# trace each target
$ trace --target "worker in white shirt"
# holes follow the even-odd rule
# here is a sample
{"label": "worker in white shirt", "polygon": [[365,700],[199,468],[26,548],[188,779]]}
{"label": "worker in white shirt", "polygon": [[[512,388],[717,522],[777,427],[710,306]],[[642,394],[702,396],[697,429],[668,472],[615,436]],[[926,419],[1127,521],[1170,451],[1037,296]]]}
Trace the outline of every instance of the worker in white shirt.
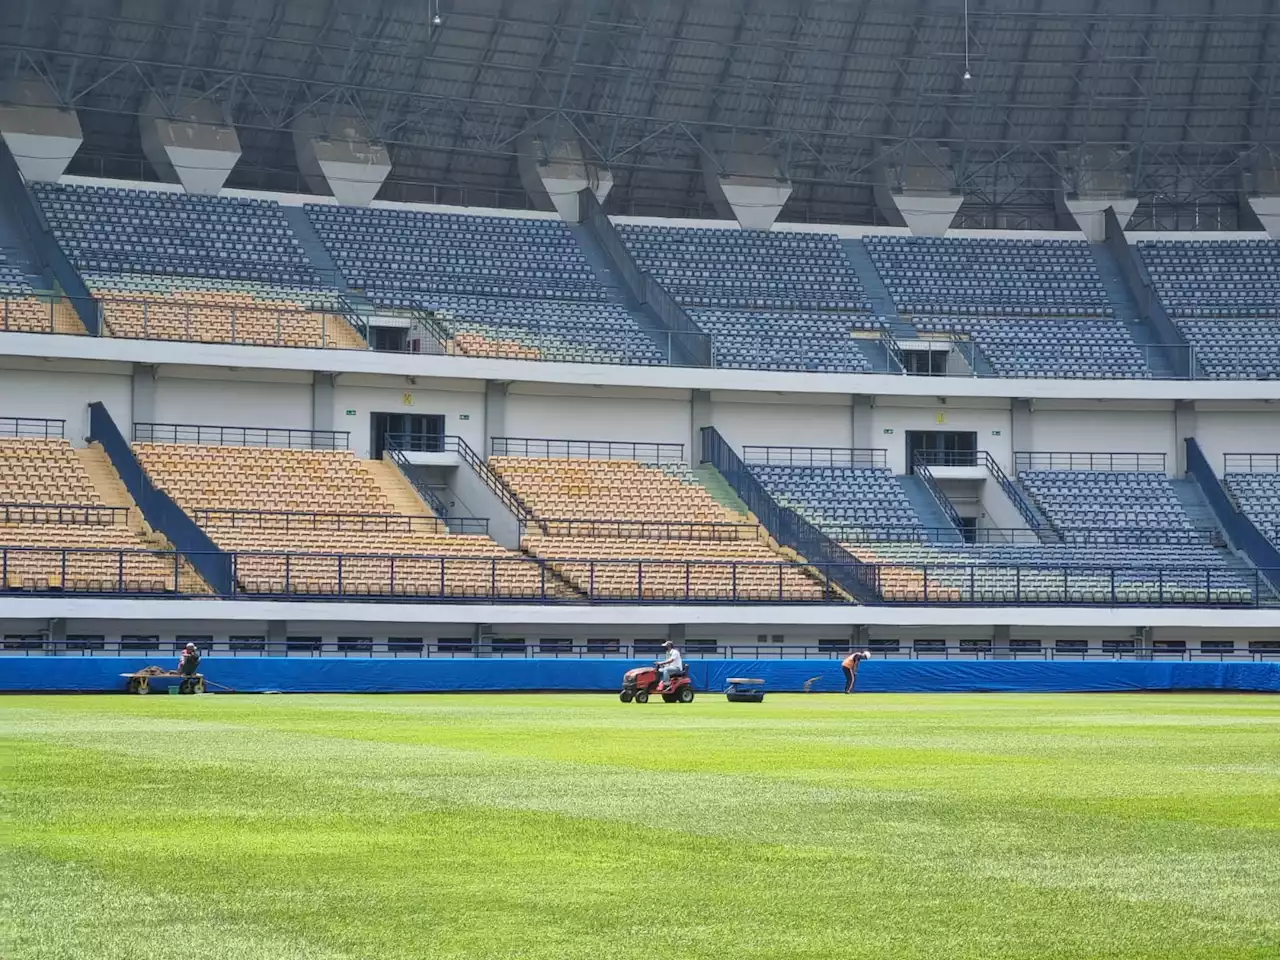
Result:
{"label": "worker in white shirt", "polygon": [[658,664],[661,669],[663,683],[670,683],[671,679],[682,674],[684,669],[682,656],[679,650],[672,641],[668,640],[662,645],[667,655],[666,659]]}

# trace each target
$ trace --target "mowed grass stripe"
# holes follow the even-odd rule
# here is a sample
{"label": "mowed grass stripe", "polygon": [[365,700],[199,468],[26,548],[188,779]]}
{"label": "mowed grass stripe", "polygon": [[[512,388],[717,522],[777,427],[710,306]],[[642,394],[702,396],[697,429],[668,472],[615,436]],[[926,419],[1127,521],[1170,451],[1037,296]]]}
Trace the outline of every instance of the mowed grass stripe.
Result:
{"label": "mowed grass stripe", "polygon": [[[626,707],[604,698],[211,698],[29,698],[0,702],[0,732],[6,731],[2,846],[58,875],[80,871],[156,898],[187,891],[233,931],[261,926],[264,943],[315,944],[316,956],[708,957],[713,956],[1264,957],[1279,941],[1276,703],[1256,698],[1027,698],[1024,713],[1006,698],[921,698],[918,713],[906,708],[910,698],[780,698],[764,712],[703,700],[691,707]],[[65,899],[69,943],[81,926],[73,881]],[[1222,723],[1199,726],[1181,722],[1193,701]],[[1129,723],[1082,724],[1089,714],[1125,715]],[[1125,740],[1135,730],[1160,746],[1131,748]],[[15,914],[34,909],[17,883]],[[947,728],[959,763],[947,765]],[[660,762],[674,744],[681,763]]]}

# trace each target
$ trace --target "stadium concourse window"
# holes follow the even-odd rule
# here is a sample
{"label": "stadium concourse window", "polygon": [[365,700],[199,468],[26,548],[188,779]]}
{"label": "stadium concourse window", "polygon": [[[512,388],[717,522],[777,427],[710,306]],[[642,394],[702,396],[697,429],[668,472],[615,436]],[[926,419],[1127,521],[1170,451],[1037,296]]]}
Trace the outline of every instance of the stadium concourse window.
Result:
{"label": "stadium concourse window", "polygon": [[424,644],[422,637],[387,637],[388,652],[394,655],[407,654],[422,655]]}
{"label": "stadium concourse window", "polygon": [[873,653],[898,653],[900,650],[900,641],[896,639],[870,639],[867,644],[867,649]]}
{"label": "stadium concourse window", "polygon": [[785,635],[779,634],[757,634],[757,645],[782,644],[785,642]]}
{"label": "stadium concourse window", "polygon": [[637,639],[634,643],[634,651],[637,656],[652,656],[657,655],[663,652],[663,644],[667,641],[664,639]]}
{"label": "stadium concourse window", "polygon": [[945,639],[916,639],[913,644],[914,651],[918,654],[924,653],[931,654],[946,654],[947,646]]}
{"label": "stadium concourse window", "polygon": [[586,642],[587,651],[590,653],[609,654],[617,654],[621,648],[618,639],[596,638],[588,638]]}
{"label": "stadium concourse window", "polygon": [[1128,653],[1132,653],[1136,651],[1136,642],[1132,639],[1124,640],[1104,640],[1102,643],[1102,648],[1105,653],[1121,654]]}
{"label": "stadium concourse window", "polygon": [[1235,649],[1235,645],[1234,641],[1228,640],[1201,640],[1200,647],[1201,652],[1218,654],[1229,653],[1234,653]]}
{"label": "stadium concourse window", "polygon": [[573,644],[571,638],[541,638],[538,643],[538,652],[543,654],[554,653],[564,653],[571,652]]}
{"label": "stadium concourse window", "polygon": [[441,637],[437,644],[439,652],[462,653],[469,653],[473,651],[475,643],[473,637]]}
{"label": "stadium concourse window", "polygon": [[492,652],[503,654],[514,654],[525,655],[527,646],[525,638],[507,638],[493,637],[490,642],[490,648]]}
{"label": "stadium concourse window", "polygon": [[65,639],[65,650],[70,651],[88,651],[105,649],[105,637],[101,635],[74,635],[68,634]]}
{"label": "stadium concourse window", "polygon": [[687,639],[683,645],[683,653],[690,653],[713,654],[718,651],[718,642],[714,639]]}
{"label": "stadium concourse window", "polygon": [[1260,640],[1249,642],[1249,653],[1273,657],[1280,657],[1280,640]]}
{"label": "stadium concourse window", "polygon": [[160,647],[159,637],[142,635],[122,635],[121,640],[121,650],[136,651],[158,651]]}
{"label": "stadium concourse window", "polygon": [[1088,641],[1080,639],[1057,639],[1054,648],[1056,652],[1063,653],[1085,653],[1088,649]]}
{"label": "stadium concourse window", "polygon": [[818,643],[819,652],[824,653],[844,653],[852,649],[855,642],[851,639],[820,639]]}
{"label": "stadium concourse window", "polygon": [[298,653],[307,652],[320,653],[322,648],[322,638],[317,636],[289,636],[286,640],[286,653]]}
{"label": "stadium concourse window", "polygon": [[243,652],[265,652],[266,648],[265,638],[261,636],[231,636],[229,640],[229,648],[233,654]]}
{"label": "stadium concourse window", "polygon": [[373,651],[373,639],[369,637],[341,636],[337,638],[337,650],[343,654],[356,653],[371,655]]}
{"label": "stadium concourse window", "polygon": [[1173,653],[1181,654],[1186,652],[1186,642],[1183,640],[1155,640],[1152,644],[1152,652],[1157,654],[1164,653]]}
{"label": "stadium concourse window", "polygon": [[1042,644],[1040,640],[1036,639],[1011,639],[1009,642],[1009,648],[1011,652],[1040,652],[1042,649]]}
{"label": "stadium concourse window", "polygon": [[991,639],[981,638],[979,639],[963,639],[959,641],[959,648],[961,652],[970,653],[983,653],[990,652],[992,648],[992,643]]}
{"label": "stadium concourse window", "polygon": [[173,645],[175,651],[184,649],[187,643],[192,643],[203,653],[210,651],[213,645],[213,637],[210,635],[177,635],[174,640]]}
{"label": "stadium concourse window", "polygon": [[44,637],[38,634],[20,635],[4,635],[3,649],[16,651],[25,650],[37,650],[42,649],[44,642]]}

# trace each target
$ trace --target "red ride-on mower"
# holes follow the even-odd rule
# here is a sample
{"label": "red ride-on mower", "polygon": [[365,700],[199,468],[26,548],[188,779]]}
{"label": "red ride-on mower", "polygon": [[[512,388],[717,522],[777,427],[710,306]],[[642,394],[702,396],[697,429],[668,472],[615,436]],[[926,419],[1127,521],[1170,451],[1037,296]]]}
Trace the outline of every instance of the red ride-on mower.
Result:
{"label": "red ride-on mower", "polygon": [[660,694],[665,703],[691,703],[694,699],[694,688],[686,669],[672,678],[669,683],[662,682],[660,669],[656,666],[640,667],[627,671],[624,675],[623,687],[619,695],[621,702],[628,703],[633,700],[637,703],[646,703],[652,693]]}

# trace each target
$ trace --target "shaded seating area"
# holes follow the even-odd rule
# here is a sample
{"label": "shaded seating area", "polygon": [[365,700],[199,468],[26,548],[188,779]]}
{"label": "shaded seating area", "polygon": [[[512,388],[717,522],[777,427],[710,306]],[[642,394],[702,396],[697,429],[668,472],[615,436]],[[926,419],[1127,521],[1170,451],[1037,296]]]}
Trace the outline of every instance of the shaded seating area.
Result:
{"label": "shaded seating area", "polygon": [[469,356],[578,362],[662,363],[664,355],[627,309],[602,285],[567,226],[557,219],[311,205],[305,209],[312,225],[349,285],[377,304],[393,309],[428,311],[447,337],[446,349]]}
{"label": "shaded seating area", "polygon": [[751,471],[780,504],[790,508],[838,540],[854,532],[870,537],[900,538],[918,530],[921,540],[925,534],[923,525],[897,477],[887,468],[871,467],[775,465],[776,464],[749,464]]}
{"label": "shaded seating area", "polygon": [[1201,375],[1216,379],[1272,379],[1280,376],[1280,346],[1274,333],[1280,312],[1280,242],[1268,239],[1242,240],[1168,240],[1140,241],[1136,246],[1144,268],[1163,306],[1190,344]]}

